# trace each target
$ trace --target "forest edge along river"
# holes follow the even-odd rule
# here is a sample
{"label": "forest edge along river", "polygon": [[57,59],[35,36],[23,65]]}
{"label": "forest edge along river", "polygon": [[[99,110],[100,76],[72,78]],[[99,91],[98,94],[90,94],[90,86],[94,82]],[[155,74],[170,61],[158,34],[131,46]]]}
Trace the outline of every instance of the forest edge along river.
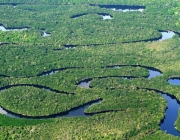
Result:
{"label": "forest edge along river", "polygon": [[[157,76],[161,76],[162,74],[163,73],[159,70],[155,68],[146,66],[138,65],[114,65],[112,66],[107,66],[107,68],[115,68],[119,69],[119,68],[128,66],[137,67],[141,67],[147,69],[149,73],[148,77],[147,75],[148,80],[149,80]],[[137,78],[139,77],[131,76],[104,76],[100,77],[96,77],[84,79],[78,82],[77,84],[79,87],[86,88],[91,88],[90,85],[90,84],[94,78],[99,78],[99,79],[111,77],[117,77],[126,79],[130,79],[129,80],[133,78]]]}
{"label": "forest edge along river", "polygon": [[[96,114],[108,112],[115,112],[119,110],[106,110],[101,112],[89,113],[84,113],[84,110],[91,106],[92,105],[101,103],[103,99],[99,98],[100,99],[93,100],[83,105],[81,105],[77,107],[75,107],[67,111],[47,116],[26,116],[9,111],[1,107],[0,108],[0,113],[5,115],[9,117],[15,118],[19,118],[38,119],[55,118],[60,117],[77,117],[79,116],[84,117],[88,117],[93,115]],[[149,90],[150,91],[154,91],[157,93],[161,94],[166,100],[168,104],[168,105],[166,108],[166,112],[164,117],[161,121],[160,124],[160,128],[163,132],[164,131],[169,134],[176,136],[180,136],[180,133],[175,129],[174,124],[177,118],[178,114],[178,110],[180,107],[180,102],[173,96],[167,93],[165,93],[159,90],[153,89],[143,88],[139,88],[138,86],[138,90],[141,89]]]}
{"label": "forest edge along river", "polygon": [[[143,42],[147,42],[152,41],[150,42],[157,41],[163,41],[169,39],[171,39],[176,33],[179,37],[180,35],[180,34],[176,32],[172,31],[168,31],[160,30],[158,31],[162,34],[161,35],[160,37],[148,39],[136,41],[126,42],[113,43],[109,43],[103,44],[104,43],[100,44],[65,44],[61,45],[64,46],[66,50],[67,49],[74,49],[79,46],[88,46],[88,47],[92,46],[107,45],[113,45],[125,43],[134,43]],[[61,51],[63,49],[54,49],[54,51],[59,51],[57,50]]]}
{"label": "forest edge along river", "polygon": [[[107,13],[97,13],[97,15],[101,16],[103,20],[106,20],[113,19],[113,16]],[[76,19],[83,16],[90,14],[88,13],[82,13],[84,14],[79,14],[71,16],[72,19]]]}
{"label": "forest edge along river", "polygon": [[2,25],[0,25],[0,31],[6,32],[9,31],[23,31],[28,29],[28,27],[20,28],[6,28]]}
{"label": "forest edge along river", "polygon": [[99,6],[101,8],[112,9],[110,10],[116,11],[129,12],[133,12],[137,11],[142,12],[144,11],[146,7],[145,6],[131,5],[132,6],[128,5],[102,5],[90,4],[90,6]]}
{"label": "forest edge along river", "polygon": [[[166,114],[160,125],[162,131],[166,131],[166,133],[171,134],[175,136],[180,136],[180,134],[174,127],[174,123],[177,118],[178,112],[179,107],[180,109],[180,105],[177,99],[173,96],[167,93],[165,93],[161,91],[154,89],[145,89],[148,90],[152,90],[158,93],[159,93],[167,100],[168,104],[166,111]],[[103,99],[99,99],[95,100],[90,103],[84,104],[83,108],[82,106],[83,114],[82,111],[78,112],[79,116],[86,116],[88,115],[84,114],[84,109],[88,108],[91,105],[96,103],[100,103],[102,100]],[[124,8],[124,11],[122,10],[123,12],[133,11],[136,11],[137,8],[137,11],[143,12],[145,8],[145,6],[137,6],[135,10],[132,8],[135,8],[135,6],[133,7],[128,7]],[[162,37],[159,41],[165,40],[171,38],[174,34],[174,32],[170,31],[166,32],[160,32],[162,33]],[[158,71],[152,70],[148,70],[150,74],[149,75],[148,79],[150,80],[152,78],[156,76],[160,76],[162,74]],[[114,7],[105,5],[97,5],[101,8],[110,8],[111,10],[118,11],[122,11],[118,7]],[[1,27],[0,29],[5,31],[9,31],[24,30],[22,29],[6,29]],[[75,116],[72,112],[72,115],[65,115],[65,117],[71,117]],[[5,115],[6,111],[1,108],[0,111],[2,110],[2,111]],[[163,36],[165,36],[166,35],[170,37],[164,38]],[[51,116],[45,116],[46,117],[44,118],[48,118]],[[38,119],[41,117],[45,117],[44,116],[40,116]],[[53,74],[57,72],[52,73]],[[150,75],[154,75],[152,76],[150,76]],[[78,108],[77,106],[76,110]],[[9,113],[10,115],[12,114],[10,113]],[[91,80],[93,79],[88,79]],[[69,113],[71,114],[70,111]],[[22,117],[24,116],[19,116]],[[107,18],[109,18],[108,16]],[[171,78],[170,80],[172,80]],[[75,109],[74,107],[73,109]],[[10,117],[12,117],[11,115]],[[51,117],[53,117],[52,115]],[[28,119],[28,116],[27,117]]]}
{"label": "forest edge along river", "polygon": [[180,85],[180,77],[173,77],[169,79],[168,82],[172,85]]}
{"label": "forest edge along river", "polygon": [[[146,89],[149,90],[153,90],[158,93],[159,93],[167,100],[168,104],[166,111],[166,114],[164,118],[161,122],[160,127],[162,131],[166,131],[169,134],[171,134],[175,136],[180,136],[180,133],[175,129],[174,124],[174,123],[177,118],[178,114],[178,110],[180,107],[180,105],[177,99],[171,95],[158,90],[152,89]],[[103,100],[101,99],[97,99],[85,104],[78,107],[75,107],[67,111],[62,113],[54,114],[47,116],[38,116],[34,117],[30,116],[24,116],[20,114],[17,114],[13,112],[9,111],[2,107],[0,108],[0,112],[10,117],[21,118],[21,117],[26,118],[32,118],[36,119],[49,118],[60,117],[64,117],[83,116],[90,116],[84,113],[84,109],[88,108],[89,106],[94,104],[95,103],[99,103]],[[158,69],[146,66],[136,65],[115,65],[113,66],[107,66],[107,68],[119,68],[123,66],[141,67],[146,68],[149,72],[149,76],[151,77],[147,78],[150,80],[152,77],[159,76],[163,73],[159,70]],[[56,73],[51,71],[51,72],[47,74],[47,73],[44,75],[48,75]],[[1,90],[6,90],[7,87],[2,87]],[[21,86],[23,85],[19,85],[17,86]],[[97,114],[99,113],[95,113],[93,114]],[[154,74],[153,76],[151,75]],[[91,80],[93,79],[88,79]],[[81,115],[76,115],[79,114]]]}
{"label": "forest edge along river", "polygon": [[45,119],[52,118],[67,117],[86,117],[94,115],[94,113],[90,114],[92,113],[87,113],[87,114],[83,111],[92,105],[94,105],[99,103],[103,100],[100,98],[99,99],[93,100],[82,105],[72,108],[71,109],[64,112],[59,113],[55,114],[53,114],[45,116],[26,116],[21,114],[15,113],[5,109],[6,108],[0,107],[0,113],[5,115],[9,117],[16,118],[20,118],[35,119]]}

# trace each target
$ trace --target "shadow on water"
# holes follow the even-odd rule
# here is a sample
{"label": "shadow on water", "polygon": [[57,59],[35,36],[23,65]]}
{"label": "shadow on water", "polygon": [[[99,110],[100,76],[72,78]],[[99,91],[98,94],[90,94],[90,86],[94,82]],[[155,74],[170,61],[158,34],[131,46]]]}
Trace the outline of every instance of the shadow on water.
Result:
{"label": "shadow on water", "polygon": [[[62,45],[67,49],[74,49],[78,46],[84,46],[89,47],[93,46],[108,45],[113,45],[130,43],[146,42],[162,41],[169,39],[170,39],[176,34],[177,34],[177,32],[175,33],[176,32],[170,31],[166,31],[160,30],[158,31],[162,34],[161,35],[160,37],[148,39],[135,41],[129,41],[129,42],[127,41],[114,43],[110,43],[102,44],[104,43],[98,44],[76,44],[66,45]],[[104,16],[104,18],[112,18],[112,17],[108,15],[109,16]],[[54,51],[63,50],[61,49],[54,49]],[[179,32],[178,35],[180,35]]]}
{"label": "shadow on water", "polygon": [[175,136],[179,136],[180,138],[180,132],[175,129],[175,125],[174,125],[176,120],[177,120],[178,115],[178,111],[180,107],[180,105],[178,101],[176,100],[178,99],[174,99],[169,96],[166,94],[161,94],[166,100],[168,103],[167,110],[166,108],[166,113],[164,119],[163,121],[162,119],[160,126],[161,130],[167,132],[165,133],[173,135]]}
{"label": "shadow on water", "polygon": [[[156,89],[144,88],[139,88],[139,87],[136,89],[143,89],[151,91],[156,91],[154,92],[158,93],[164,97],[168,103],[168,105],[166,108],[166,112],[164,117],[165,118],[161,120],[160,125],[161,130],[169,134],[180,137],[180,132],[179,132],[175,129],[174,124],[177,119],[178,113],[178,111],[180,107],[180,103],[176,98],[175,96],[168,94]],[[95,100],[94,100],[87,103],[86,104],[75,107],[67,111],[60,113],[50,115],[46,116],[27,116],[20,114],[15,113],[7,110],[2,107],[0,107],[0,113],[5,115],[9,117],[16,118],[20,118],[39,119],[54,118],[63,117],[79,117],[77,116],[86,117],[91,116],[95,114],[103,113],[108,112],[114,112],[119,110],[109,110],[100,112],[92,113],[84,113],[84,110],[91,106],[92,105],[97,104],[102,102],[102,99],[100,98]],[[0,90],[5,89],[7,88],[3,88]]]}
{"label": "shadow on water", "polygon": [[180,76],[179,78],[177,77],[172,77],[174,78],[171,78],[167,81],[172,85],[180,85]]}
{"label": "shadow on water", "polygon": [[3,32],[10,31],[21,31],[29,29],[27,28],[29,27],[19,28],[7,28],[7,29],[2,25],[0,25],[0,31],[5,31]]}
{"label": "shadow on water", "polygon": [[62,45],[67,49],[74,49],[79,45],[64,45],[66,44]]}
{"label": "shadow on water", "polygon": [[148,80],[152,79],[153,78],[158,76],[162,76],[162,72],[157,70],[149,69],[148,68],[149,73]]}
{"label": "shadow on water", "polygon": [[140,65],[113,65],[111,66],[107,66],[107,68],[118,68],[116,69],[123,67],[129,66],[136,67],[141,67],[146,69],[150,72],[149,73],[148,79],[150,80],[155,77],[160,76],[162,76],[162,73],[159,69],[152,67]]}
{"label": "shadow on water", "polygon": [[[113,16],[109,14],[105,13],[97,13],[95,14],[100,15],[103,19],[104,20],[113,19]],[[87,15],[92,13],[84,13],[82,14],[77,14],[70,17],[73,19],[74,19]]]}
{"label": "shadow on water", "polygon": [[160,31],[162,35],[162,38],[158,40],[161,41],[166,40],[172,38],[175,34],[175,32],[171,31]]}
{"label": "shadow on water", "polygon": [[166,108],[166,112],[164,117],[165,118],[161,120],[160,125],[160,129],[168,134],[170,134],[174,136],[179,136],[180,138],[180,133],[175,127],[175,122],[177,119],[178,115],[178,111],[180,107],[180,103],[175,96],[168,94],[170,93],[165,93],[159,90],[154,89],[144,88],[145,89],[150,91],[154,91],[161,94],[161,96],[163,96],[166,100],[168,104]]}
{"label": "shadow on water", "polygon": [[102,16],[103,20],[109,20],[113,19],[113,16],[109,14],[101,13],[97,14],[101,16]]}
{"label": "shadow on water", "polygon": [[79,87],[88,88],[90,88],[90,83],[92,82],[93,78],[87,78],[89,79],[85,79],[81,81],[77,84]]}
{"label": "shadow on water", "polygon": [[133,11],[131,12],[136,11],[143,12],[143,9],[144,11],[146,7],[144,6],[139,6],[135,5],[137,6],[133,5],[100,5],[90,4],[90,6],[99,6],[101,8],[112,9],[110,10],[116,11],[129,12]]}
{"label": "shadow on water", "polygon": [[54,89],[53,89],[49,87],[40,85],[32,84],[18,84],[14,85],[10,85],[6,86],[0,88],[0,92],[14,87],[20,87],[18,86],[23,87],[33,87],[41,89],[43,89],[49,92],[53,92],[63,94],[70,94],[74,95],[74,93],[70,93],[62,91],[61,91]]}
{"label": "shadow on water", "polygon": [[16,118],[20,118],[35,119],[44,119],[53,118],[68,117],[86,117],[94,115],[95,114],[90,114],[90,113],[88,114],[87,112],[87,114],[83,111],[92,105],[94,105],[102,102],[102,100],[100,97],[99,99],[93,100],[89,102],[84,104],[85,105],[81,105],[77,107],[75,107],[67,111],[55,114],[44,116],[27,116],[20,114],[15,113],[5,109],[2,107],[0,107],[0,113],[5,115],[9,117]]}
{"label": "shadow on water", "polygon": [[90,84],[94,78],[102,79],[105,78],[111,78],[112,77],[117,78],[121,78],[130,80],[135,78],[139,78],[135,76],[98,76],[100,77],[96,77],[84,79],[78,82],[77,85],[80,87],[85,88],[89,89],[87,88],[92,88],[90,85]]}

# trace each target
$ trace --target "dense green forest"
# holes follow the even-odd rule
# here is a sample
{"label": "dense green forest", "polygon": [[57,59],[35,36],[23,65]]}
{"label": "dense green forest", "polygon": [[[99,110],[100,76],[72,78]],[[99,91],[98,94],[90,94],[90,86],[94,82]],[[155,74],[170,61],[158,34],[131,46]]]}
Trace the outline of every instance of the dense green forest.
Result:
{"label": "dense green forest", "polygon": [[[162,120],[164,120],[169,102],[162,96],[161,92],[178,101],[177,105],[180,101],[180,85],[173,85],[168,82],[169,79],[174,78],[180,79],[180,11],[180,3],[176,0],[162,0],[156,1],[138,0],[49,0],[0,0],[0,98],[0,139],[5,140],[16,139],[21,140],[32,139],[54,140],[61,139],[67,140],[76,139],[102,139],[155,140],[167,139],[172,140],[180,139],[179,137],[161,129]],[[67,113],[89,104],[93,104],[84,109],[84,116],[67,116],[54,117],[58,114],[67,114]],[[160,41],[163,36],[163,32],[167,32],[172,31],[176,34],[168,39]],[[178,113],[176,121],[174,125],[175,130],[180,131],[180,113]],[[124,7],[130,6],[136,10],[125,11],[117,10],[117,6]],[[158,71],[161,75],[150,78],[151,71]],[[89,86],[85,87],[79,85],[84,82],[89,82]],[[103,19],[103,15],[109,15],[113,19]],[[140,11],[137,10],[138,6],[145,7]],[[43,36],[44,32],[50,36]],[[98,103],[94,103],[98,100],[102,100]],[[109,6],[112,8],[104,8]]]}

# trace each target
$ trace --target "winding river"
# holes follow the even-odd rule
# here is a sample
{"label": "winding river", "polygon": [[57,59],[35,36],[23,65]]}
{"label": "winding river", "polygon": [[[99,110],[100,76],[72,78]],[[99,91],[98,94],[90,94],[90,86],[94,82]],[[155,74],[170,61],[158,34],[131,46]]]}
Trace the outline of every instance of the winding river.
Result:
{"label": "winding river", "polygon": [[177,98],[173,96],[168,93],[165,93],[159,90],[154,89],[150,89],[146,88],[146,90],[155,91],[157,93],[161,94],[161,96],[163,96],[166,100],[168,104],[166,108],[166,112],[164,118],[161,122],[160,125],[160,129],[168,134],[170,134],[175,136],[179,136],[180,138],[180,132],[176,129],[175,128],[174,124],[177,119],[178,115],[178,111],[180,108],[180,102],[176,99]]}
{"label": "winding river", "polygon": [[[169,134],[180,137],[180,132],[179,132],[175,129],[174,124],[177,118],[178,114],[178,109],[180,108],[180,104],[175,97],[167,93],[154,89],[142,88],[137,88],[140,89],[145,89],[150,91],[154,91],[159,94],[160,94],[165,98],[168,103],[168,104],[164,118],[161,122],[160,125],[161,130],[167,132],[165,133]],[[91,106],[91,105],[98,104],[102,102],[102,99],[100,98],[95,100],[94,100],[87,103],[83,105],[76,107],[73,108],[67,111],[60,113],[54,114],[47,116],[23,116],[25,115],[15,113],[7,110],[2,107],[0,107],[0,113],[5,115],[9,117],[16,118],[20,118],[37,119],[56,118],[61,117],[79,117],[77,116],[86,117],[91,116],[95,114],[107,112],[118,111],[118,110],[103,111],[101,112],[89,114],[84,113],[84,110]]]}
{"label": "winding river", "polygon": [[[130,43],[143,42],[147,42],[152,41],[150,42],[157,41],[163,41],[169,39],[170,39],[176,34],[178,34],[172,31],[165,31],[161,30],[159,31],[161,34],[161,36],[157,38],[147,39],[148,40],[143,40],[128,42],[113,43],[99,44],[78,44],[80,45],[76,44],[66,45],[67,44],[62,45],[66,48],[64,49],[74,49],[78,46],[89,46],[87,47],[92,46],[107,45],[112,45],[126,43]],[[63,50],[61,49],[54,49],[54,51]],[[106,18],[105,16],[104,18]]]}
{"label": "winding river", "polygon": [[101,8],[112,9],[110,10],[117,11],[128,12],[132,12],[136,11],[143,12],[144,11],[146,7],[145,6],[141,6],[135,5],[137,6],[133,5],[135,6],[125,5],[99,5],[91,4],[91,6],[99,6]]}
{"label": "winding river", "polygon": [[16,118],[20,118],[35,119],[44,119],[53,118],[68,117],[88,117],[94,115],[92,114],[87,114],[83,111],[92,105],[98,104],[102,102],[102,100],[100,97],[99,99],[93,100],[89,102],[84,104],[85,105],[81,105],[77,107],[75,107],[67,111],[59,113],[46,116],[27,116],[20,114],[15,113],[5,109],[2,107],[0,107],[0,113],[5,115],[9,117]]}
{"label": "winding river", "polygon": [[13,29],[10,28],[6,29],[5,27],[1,25],[0,27],[0,31],[5,31],[3,32],[10,31],[21,31],[29,29],[27,28],[13,28],[15,29],[11,28]]}
{"label": "winding river", "polygon": [[[161,76],[162,74],[163,73],[159,70],[155,68],[146,66],[138,65],[114,65],[110,66],[106,66],[106,68],[119,68],[127,66],[138,67],[146,68],[149,72],[148,78],[149,80],[157,76]],[[50,71],[44,72],[37,75],[37,76],[42,77],[52,75],[58,73],[60,71],[68,69],[77,68],[83,68],[81,67],[68,67],[70,68],[66,68],[54,69]],[[79,81],[78,86],[82,87],[89,88],[89,86],[91,82],[94,79],[92,78],[88,78],[86,79],[81,80],[83,81]],[[129,76],[131,77],[126,76],[122,77],[124,76],[113,76],[115,77],[128,78],[128,79],[132,78],[136,78],[137,77]],[[107,78],[108,76],[106,77],[95,77],[98,78]],[[110,75],[109,77],[111,77]]]}
{"label": "winding river", "polygon": [[62,45],[67,49],[74,49],[79,45]]}
{"label": "winding river", "polygon": [[177,119],[178,115],[178,111],[180,108],[180,104],[177,99],[174,98],[169,95],[165,94],[161,92],[161,94],[166,100],[168,104],[166,111],[166,113],[164,119],[165,120],[162,120],[160,127],[162,131],[164,131],[168,134],[174,135],[175,136],[179,136],[180,138],[180,132],[176,130],[174,124]]}
{"label": "winding river", "polygon": [[[167,93],[165,93],[159,90],[146,88],[146,90],[154,91],[159,94],[166,99],[167,103],[168,103],[165,115],[163,120],[161,121],[160,126],[161,130],[167,132],[165,133],[180,137],[180,132],[175,129],[174,124],[177,119],[178,113],[178,111],[180,107],[180,102],[173,96]],[[102,103],[102,99],[96,99],[85,104],[77,107],[75,107],[65,112],[54,114],[47,116],[36,116],[34,117],[30,116],[26,116],[12,112],[7,110],[2,107],[0,107],[0,113],[13,118],[25,118],[42,119],[48,118],[69,117],[74,117],[81,116],[86,117],[94,115],[92,114],[87,114],[83,111],[92,105]],[[117,5],[91,5],[94,6],[98,6],[101,8],[107,8],[116,11],[128,12],[135,11],[143,12],[146,7],[144,6],[137,6]],[[0,88],[0,92],[4,90],[6,90],[13,87],[22,86],[29,86],[44,89],[50,92],[62,93],[67,94],[75,94],[73,93],[69,93],[62,91],[55,90],[45,86],[30,84],[20,84],[16,85],[11,85]],[[159,70],[152,68],[144,66],[136,65],[132,65],[130,66],[137,67],[141,67],[145,68],[149,71],[149,75],[147,78],[150,80],[155,77],[157,76],[161,76],[162,72]],[[171,38],[176,34],[172,31],[160,31],[162,35],[163,36],[159,39],[154,39],[160,41],[166,40]],[[79,87],[90,88],[90,84],[93,79],[94,78],[89,78],[81,81],[78,84]],[[0,31],[16,31],[27,30],[28,28],[11,29],[7,29],[3,26],[1,24],[0,29]],[[40,74],[40,75],[37,76],[46,76],[54,74],[65,69],[61,68],[63,69],[54,70]],[[168,80],[168,82],[173,85],[180,85],[180,78],[172,78]],[[112,15],[106,14],[98,14],[102,16],[103,20],[113,19]],[[67,49],[73,49],[79,45],[65,45],[63,46]],[[43,31],[42,36],[45,37],[51,36],[52,35]],[[117,65],[115,66],[108,66],[112,68],[120,68],[124,66],[122,65]],[[137,77],[120,76],[121,78],[125,78],[132,79],[130,78],[135,78]],[[78,15],[71,18],[77,18],[77,17],[85,15],[86,14],[81,14],[83,15]],[[94,77],[97,78],[105,78],[110,77],[112,76],[108,76],[104,77]],[[5,76],[6,78],[5,74],[0,76]],[[113,76],[116,77],[118,76]]]}
{"label": "winding river", "polygon": [[81,87],[86,88],[90,88],[90,83],[92,82],[93,78],[90,78],[83,80],[78,83],[78,86]]}
{"label": "winding river", "polygon": [[53,92],[63,94],[70,94],[74,95],[74,93],[70,93],[62,91],[61,91],[54,89],[53,89],[49,87],[40,85],[32,84],[14,84],[16,85],[11,85],[5,86],[0,88],[0,92],[4,90],[6,90],[10,88],[21,86],[26,87],[33,87],[41,89],[43,89],[49,92]]}
{"label": "winding river", "polygon": [[[107,68],[118,68],[118,69],[122,67],[130,66],[135,67],[139,67],[146,68],[148,70],[149,74],[147,78],[149,79],[147,80],[150,80],[155,77],[160,76],[162,76],[162,72],[159,70],[155,68],[151,67],[144,66],[138,65],[115,65],[113,66],[107,66]],[[90,83],[92,82],[93,78],[86,78],[88,79],[84,79],[80,81],[79,81],[77,85],[80,87],[85,88],[90,88]],[[130,79],[129,80],[133,78],[137,78],[139,77],[129,76],[106,76],[102,77],[93,77],[95,78],[99,78],[99,79],[111,77],[118,77],[126,79]]]}
{"label": "winding river", "polygon": [[[178,110],[180,107],[180,102],[173,96],[167,93],[165,93],[159,90],[146,88],[137,88],[140,89],[144,89],[152,91],[154,91],[159,94],[165,98],[168,104],[164,118],[161,122],[160,125],[161,130],[164,131],[169,134],[180,137],[180,133],[175,129],[174,124],[177,119],[178,114]],[[6,108],[0,107],[0,113],[5,115],[9,117],[16,118],[23,118],[42,119],[49,118],[68,117],[74,117],[81,116],[86,117],[91,116],[95,114],[102,113],[106,112],[117,111],[117,110],[104,111],[96,113],[89,114],[84,113],[84,110],[91,106],[92,105],[103,102],[101,98],[94,100],[87,103],[83,105],[76,107],[73,108],[67,111],[47,116],[23,116],[25,115],[15,113],[5,109]],[[59,91],[51,89],[51,88],[38,85],[24,84],[20,84],[18,85],[13,85],[0,88],[0,92],[9,88],[11,88],[17,86],[30,86],[38,88],[43,88],[51,92],[55,92],[69,94],[69,93]],[[137,67],[141,67],[145,68],[149,71],[149,75],[148,79],[150,80],[152,78],[157,76],[161,76],[162,72],[159,70],[155,68],[143,66],[136,65],[132,65],[130,66]],[[89,78],[79,82],[78,85],[82,87],[89,88],[89,85],[93,78]],[[116,68],[120,68],[124,65],[117,65],[113,66],[108,66],[106,67]],[[132,78],[130,77],[120,76],[123,78]],[[100,78],[106,78],[111,76],[106,76],[108,77],[97,77]],[[123,66],[127,66],[129,65],[125,65]]]}
{"label": "winding river", "polygon": [[[154,89],[150,89],[146,88],[146,90],[155,91],[157,93],[158,93],[165,98],[168,104],[166,108],[166,112],[164,118],[161,122],[160,125],[160,129],[168,134],[174,135],[175,136],[179,136],[180,138],[180,132],[176,129],[174,125],[178,115],[178,111],[180,108],[180,102],[173,96],[168,93],[165,93],[159,90]],[[150,80],[150,79],[155,77],[157,76],[161,76],[162,74],[163,73],[159,70],[154,68],[149,69],[151,68],[145,66],[141,66],[148,69],[149,73],[148,79]],[[78,86],[86,88],[90,88],[90,84],[93,79],[91,78],[90,78],[79,82]],[[180,78],[171,78],[173,79],[169,79],[169,83],[175,85],[180,85]],[[114,66],[110,66],[108,67],[118,68],[123,67],[120,65],[116,65]],[[143,88],[138,88],[141,89],[145,89]]]}
{"label": "winding river", "polygon": [[140,65],[114,65],[110,66],[107,66],[107,68],[118,68],[118,69],[122,67],[130,66],[135,67],[141,67],[147,69],[149,73],[148,79],[150,80],[151,79],[158,76],[162,76],[162,73],[159,69],[152,67]]}
{"label": "winding river", "polygon": [[[97,13],[97,15],[99,15],[104,19],[102,20],[106,20],[113,19],[113,16],[109,14],[105,13]],[[87,15],[91,13],[82,13],[84,14],[79,14],[71,16],[72,19],[74,19]]]}
{"label": "winding river", "polygon": [[[180,137],[180,133],[175,129],[174,124],[177,118],[178,114],[178,110],[180,106],[179,102],[173,97],[169,94],[161,92],[163,91],[153,90],[161,94],[164,97],[168,103],[165,116],[160,125],[161,130],[164,131],[169,134]],[[103,99],[99,99],[95,100],[85,104],[78,107],[73,108],[70,110],[65,112],[54,114],[47,116],[38,116],[34,117],[30,116],[23,116],[25,115],[15,113],[7,110],[2,107],[0,107],[0,113],[13,118],[30,118],[37,119],[50,118],[65,117],[69,117],[82,116],[87,117],[92,115],[94,114],[85,114],[84,111],[86,109],[90,106],[94,104],[100,103]],[[38,88],[44,89],[50,92],[62,93],[69,94],[69,93],[52,89],[49,87],[42,86],[40,85],[20,84],[18,85],[12,85],[0,88],[0,92],[1,91],[17,86],[30,86]],[[149,72],[148,80],[149,78],[149,80],[157,76],[161,76],[162,72],[159,70],[152,68],[143,66],[135,65],[130,65],[134,67],[138,66],[146,68]],[[171,38],[175,35],[175,33],[171,31],[165,32],[166,31],[161,31],[162,35],[161,39],[158,40],[161,41]],[[78,85],[79,87],[90,88],[90,84],[93,79],[94,78],[89,78],[79,82]],[[59,70],[54,70],[40,74],[40,75],[37,76],[46,76],[54,74],[65,69],[57,69]],[[168,80],[169,83],[175,85],[180,85],[180,79],[176,78],[172,78]],[[17,29],[7,29],[3,26],[0,26],[0,30],[3,31],[12,31],[27,30],[27,28]],[[78,45],[63,45],[68,49],[73,49]],[[50,34],[47,34],[44,30],[42,36],[45,37],[50,36]],[[120,68],[123,66],[121,65],[117,65],[115,66],[108,66],[110,67],[116,68]],[[104,15],[103,19],[106,18],[111,18],[110,16]],[[120,76],[123,78],[135,78],[133,77],[124,77]],[[108,78],[106,77],[96,77],[99,78]],[[152,90],[153,89],[146,89],[148,90]]]}

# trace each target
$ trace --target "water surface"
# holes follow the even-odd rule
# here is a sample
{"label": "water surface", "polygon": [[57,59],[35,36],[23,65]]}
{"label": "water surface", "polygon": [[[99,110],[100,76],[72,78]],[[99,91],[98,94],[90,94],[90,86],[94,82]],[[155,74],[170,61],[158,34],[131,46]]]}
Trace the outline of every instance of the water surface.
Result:
{"label": "water surface", "polygon": [[20,31],[27,30],[27,28],[19,28],[15,29],[17,28],[11,29],[7,29],[3,26],[1,24],[0,29],[0,31],[5,31],[3,32],[10,31]]}
{"label": "water surface", "polygon": [[180,78],[172,78],[167,81],[172,85],[180,85]]}
{"label": "water surface", "polygon": [[171,38],[176,34],[172,31],[166,31],[168,32],[164,31],[161,31],[162,37],[162,38],[158,40],[160,41],[166,40]]}
{"label": "water surface", "polygon": [[67,111],[60,113],[54,114],[47,116],[27,116],[20,114],[15,113],[7,110],[0,106],[0,113],[12,118],[20,118],[35,119],[44,119],[53,118],[68,117],[88,117],[93,115],[95,114],[91,114],[87,113],[87,115],[84,111],[89,107],[93,105],[98,104],[102,102],[102,99],[97,99],[95,100],[94,100],[84,104],[85,105],[81,105],[77,107],[75,107]]}
{"label": "water surface", "polygon": [[42,36],[44,37],[48,37],[52,35],[50,33],[46,33],[43,29],[42,33],[43,31]]}
{"label": "water surface", "polygon": [[151,79],[158,76],[162,76],[162,73],[160,71],[152,69],[148,69],[149,73],[148,79],[150,80]]}
{"label": "water surface", "polygon": [[161,123],[160,127],[162,131],[164,131],[168,134],[169,134],[180,137],[180,132],[175,129],[175,121],[177,120],[178,114],[178,110],[180,109],[180,105],[176,99],[174,99],[171,97],[165,94],[162,94],[161,92],[161,94],[166,100],[168,104],[166,111],[166,113],[164,119]]}
{"label": "water surface", "polygon": [[[79,116],[84,117],[93,116],[89,114],[86,114],[84,111],[92,105],[98,104],[102,102],[101,98],[100,100],[98,100],[92,103],[89,103],[86,105],[81,106],[78,108],[69,112],[65,115],[59,116],[62,117],[75,117]],[[58,115],[57,117],[59,117]]]}
{"label": "water surface", "polygon": [[47,72],[45,72],[37,76],[42,77],[47,76],[55,74],[63,69],[59,69],[61,70],[54,70]]}
{"label": "water surface", "polygon": [[110,9],[114,11],[130,12],[138,11],[140,12],[143,12],[146,7],[144,6],[137,6],[123,5],[97,5],[101,8],[105,8]]}
{"label": "water surface", "polygon": [[[165,93],[161,91],[154,89],[145,89],[147,90],[151,90],[155,91],[155,92],[160,94],[165,98],[168,103],[168,104],[164,118],[161,122],[160,125],[161,130],[167,133],[175,136],[179,136],[180,138],[180,132],[179,132],[176,130],[174,125],[176,120],[177,120],[178,115],[178,111],[180,107],[180,105],[176,98],[167,93]],[[68,111],[61,113],[59,113],[47,116],[25,116],[21,114],[17,114],[13,112],[7,110],[2,107],[0,107],[0,113],[5,115],[9,117],[16,118],[29,118],[38,119],[49,118],[66,117],[79,117],[77,116],[86,117],[96,114],[97,113],[91,114],[87,114],[83,111],[92,105],[96,104],[101,103],[102,99],[98,99],[89,102],[83,105],[76,107],[75,107]],[[5,88],[4,88],[5,90],[7,89]],[[3,89],[2,87],[1,89]],[[99,113],[101,113],[100,111]]]}
{"label": "water surface", "polygon": [[90,83],[92,82],[92,78],[88,78],[90,79],[86,79],[79,82],[78,85],[80,87],[86,88],[90,88]]}

